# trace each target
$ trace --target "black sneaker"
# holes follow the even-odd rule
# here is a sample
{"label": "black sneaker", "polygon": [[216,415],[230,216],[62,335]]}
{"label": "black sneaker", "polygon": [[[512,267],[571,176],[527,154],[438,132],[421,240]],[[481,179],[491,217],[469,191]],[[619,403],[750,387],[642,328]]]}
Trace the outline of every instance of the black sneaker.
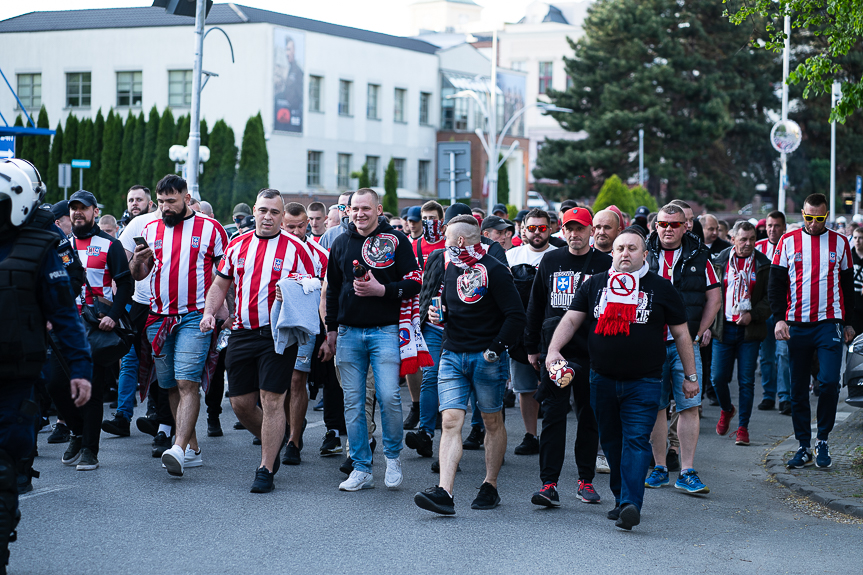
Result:
{"label": "black sneaker", "polygon": [[[440,464],[439,459],[435,459],[437,460],[434,460],[431,466],[431,472],[439,474],[440,472]],[[461,472],[460,463],[457,467],[457,472]]]}
{"label": "black sneaker", "polygon": [[775,407],[775,401],[769,398],[765,398],[758,404],[757,409],[764,411],[769,410],[773,410]]}
{"label": "black sneaker", "polygon": [[97,469],[99,466],[99,462],[96,455],[88,448],[82,448],[80,452],[80,457],[77,464],[77,471],[88,471]]}
{"label": "black sneaker", "polygon": [[541,506],[550,507],[560,507],[560,502],[559,495],[556,489],[556,483],[545,483],[539,491],[534,493],[531,499],[531,503]]}
{"label": "black sneaker", "polygon": [[668,471],[680,471],[681,467],[680,464],[680,460],[677,452],[672,450],[668,450],[666,458],[666,466]]}
{"label": "black sneaker", "polygon": [[220,437],[224,435],[218,416],[213,418],[208,418],[207,423],[207,433],[208,437]]}
{"label": "black sneaker", "polygon": [[244,425],[240,422],[238,420],[233,426],[234,429],[237,430],[242,430],[246,429]]}
{"label": "black sneaker", "polygon": [[287,440],[283,438],[274,460],[272,472],[272,475],[274,475],[279,471],[281,463],[281,453],[284,448]]}
{"label": "black sneaker", "polygon": [[63,464],[70,465],[75,465],[81,459],[82,443],[82,436],[70,435],[69,445],[61,460]]}
{"label": "black sneaker", "polygon": [[632,504],[627,503],[620,507],[619,516],[615,523],[615,526],[621,529],[629,531],[634,526],[638,525],[640,522],[640,511]]}
{"label": "black sneaker", "polygon": [[118,413],[114,412],[113,414],[113,419],[107,419],[102,421],[101,428],[104,432],[121,437],[126,437],[130,436],[130,421]]}
{"label": "black sneaker", "polygon": [[616,521],[619,519],[620,515],[621,508],[619,504],[615,504],[617,505],[611,510],[607,512],[607,519]]}
{"label": "black sneaker", "polygon": [[406,418],[403,423],[403,430],[412,430],[416,428],[419,422],[419,409],[416,409],[412,406]]}
{"label": "black sneaker", "polygon": [[783,415],[792,415],[791,401],[780,401],[779,406],[779,413]]}
{"label": "black sneaker", "polygon": [[68,427],[63,423],[57,421],[52,432],[47,439],[47,443],[52,444],[56,444],[69,442],[71,433]]}
{"label": "black sneaker", "polygon": [[533,455],[539,453],[539,441],[537,437],[529,433],[526,433],[521,444],[515,447],[514,453],[518,455]]}
{"label": "black sneaker", "polygon": [[253,439],[253,445],[257,446],[261,446],[262,444],[261,438],[254,436]]}
{"label": "black sneaker", "polygon": [[501,500],[498,493],[497,489],[485,481],[481,486],[478,494],[471,504],[471,508],[477,510],[489,510],[498,506]]}
{"label": "black sneaker", "polygon": [[159,431],[153,439],[151,455],[155,458],[161,458],[162,455],[166,450],[171,448],[173,444],[163,431]]}
{"label": "black sneaker", "polygon": [[351,457],[347,456],[345,460],[339,468],[340,471],[346,475],[350,475],[353,470],[353,462]]}
{"label": "black sneaker", "polygon": [[323,411],[324,409],[324,401],[323,396],[318,403],[313,407],[313,411]]}
{"label": "black sneaker", "polygon": [[472,426],[471,432],[463,442],[463,449],[468,450],[479,450],[484,442],[485,431],[480,426]]}
{"label": "black sneaker", "polygon": [[139,431],[145,434],[155,437],[157,434],[159,425],[155,416],[152,417],[148,416],[146,417],[138,417],[136,420],[136,425]]}
{"label": "black sneaker", "polygon": [[251,493],[268,493],[274,491],[273,473],[269,472],[266,468],[262,466],[256,470],[255,479],[250,490]]}
{"label": "black sneaker", "polygon": [[323,457],[335,455],[339,454],[343,452],[343,448],[339,437],[334,430],[331,430],[326,432],[323,442],[320,449],[320,455]]}
{"label": "black sneaker", "polygon": [[513,408],[515,405],[516,398],[513,390],[508,388],[505,392],[504,398],[503,400],[503,404],[505,408]]}
{"label": "black sneaker", "polygon": [[422,492],[416,493],[414,500],[416,505],[423,509],[444,515],[455,515],[454,504],[454,498],[449,495],[442,487],[436,486],[427,489]]}
{"label": "black sneaker", "polygon": [[405,445],[409,448],[416,450],[421,457],[433,457],[433,439],[427,434],[425,430],[421,429],[416,432],[408,432],[405,436]]}
{"label": "black sneaker", "polygon": [[284,456],[281,461],[287,465],[299,465],[301,462],[300,450],[295,446],[293,442],[288,442],[286,447]]}

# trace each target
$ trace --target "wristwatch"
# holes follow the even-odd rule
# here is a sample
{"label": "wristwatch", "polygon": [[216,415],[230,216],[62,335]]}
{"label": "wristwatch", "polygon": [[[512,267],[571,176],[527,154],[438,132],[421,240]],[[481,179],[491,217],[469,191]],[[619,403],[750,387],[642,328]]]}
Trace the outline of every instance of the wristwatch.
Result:
{"label": "wristwatch", "polygon": [[500,357],[497,353],[489,349],[487,349],[484,353],[484,358],[488,361],[493,363],[499,361]]}
{"label": "wristwatch", "polygon": [[698,379],[697,374],[693,374],[691,375],[685,376],[685,380],[686,379],[689,381],[694,383],[698,381]]}

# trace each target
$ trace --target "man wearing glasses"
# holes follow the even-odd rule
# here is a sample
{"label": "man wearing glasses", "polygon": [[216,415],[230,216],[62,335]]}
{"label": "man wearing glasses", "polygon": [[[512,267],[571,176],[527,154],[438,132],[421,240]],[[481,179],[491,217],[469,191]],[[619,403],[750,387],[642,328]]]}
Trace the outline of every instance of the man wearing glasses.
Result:
{"label": "man wearing glasses", "polygon": [[321,237],[318,243],[329,251],[333,242],[336,238],[347,231],[347,227],[350,220],[347,212],[353,192],[347,192],[341,194],[338,199],[338,203],[335,207],[338,209],[340,224],[335,226],[331,226]]}
{"label": "man wearing glasses", "polygon": [[702,372],[699,348],[710,344],[712,335],[710,329],[721,306],[721,294],[720,285],[710,260],[709,249],[692,234],[687,234],[687,216],[682,207],[669,203],[659,211],[654,232],[648,238],[649,264],[651,270],[672,282],[685,303],[690,335],[694,340],[696,370],[686,374],[672,334],[666,329],[666,356],[658,416],[651,436],[652,448],[656,467],[645,482],[645,487],[658,488],[669,483],[669,475],[666,463],[667,417],[666,410],[673,396],[679,416],[678,432],[681,452],[681,471],[674,487],[692,493],[708,493],[709,489],[699,478],[694,468],[694,456],[699,434],[699,407],[701,403],[701,393],[698,374]]}
{"label": "man wearing glasses", "polygon": [[786,234],[780,239],[773,257],[768,293],[773,314],[777,321],[774,329],[776,341],[788,341],[791,377],[791,407],[794,432],[800,446],[793,458],[786,463],[787,468],[801,468],[812,464],[811,439],[811,413],[809,401],[809,385],[813,354],[818,354],[819,372],[816,378],[820,387],[817,409],[817,439],[814,462],[818,468],[829,468],[832,464],[827,442],[828,436],[834,425],[840,388],[840,371],[843,353],[843,344],[852,342],[855,334],[848,311],[854,300],[853,271],[849,242],[846,237],[826,227],[825,221],[829,212],[827,200],[823,194],[816,193],[807,197],[803,206],[804,227]]}

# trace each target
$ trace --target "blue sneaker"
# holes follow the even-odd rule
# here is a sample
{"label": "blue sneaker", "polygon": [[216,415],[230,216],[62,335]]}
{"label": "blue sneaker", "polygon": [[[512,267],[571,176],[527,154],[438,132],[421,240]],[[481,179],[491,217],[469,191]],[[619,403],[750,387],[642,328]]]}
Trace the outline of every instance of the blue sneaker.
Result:
{"label": "blue sneaker", "polygon": [[[830,468],[832,465],[832,459],[829,454],[827,441],[818,441],[815,448],[815,465],[819,468]],[[810,462],[811,460],[811,454],[810,456]]]}
{"label": "blue sneaker", "polygon": [[690,469],[681,473],[675,483],[675,488],[681,489],[693,494],[702,493],[709,493],[709,488],[705,485],[702,482],[694,469]]}
{"label": "blue sneaker", "polygon": [[656,466],[650,475],[645,481],[644,485],[648,488],[657,488],[669,484],[669,474],[667,468],[663,466]]}
{"label": "blue sneaker", "polygon": [[[786,463],[786,467],[790,469],[797,469],[812,465],[813,463],[813,456],[809,448],[800,446],[793,458]],[[827,458],[829,462],[829,454]]]}

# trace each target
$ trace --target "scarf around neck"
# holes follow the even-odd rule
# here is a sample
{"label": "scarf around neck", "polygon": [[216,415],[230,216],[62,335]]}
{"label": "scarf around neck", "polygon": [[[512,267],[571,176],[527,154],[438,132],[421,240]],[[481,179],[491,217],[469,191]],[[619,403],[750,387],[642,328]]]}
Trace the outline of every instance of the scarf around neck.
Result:
{"label": "scarf around neck", "polygon": [[731,312],[733,317],[739,315],[741,311],[751,311],[751,304],[749,280],[750,280],[754,259],[753,255],[745,258],[741,267],[739,262],[741,258],[735,253],[730,254],[729,268],[728,287],[731,291]]}
{"label": "scarf around neck", "polygon": [[447,246],[446,251],[448,261],[463,269],[469,269],[475,265],[486,255],[486,251],[482,243],[466,246],[462,249],[457,246]]}
{"label": "scarf around neck", "polygon": [[608,280],[606,288],[603,292],[599,304],[600,314],[595,331],[599,336],[630,335],[630,324],[635,321],[639,295],[640,279],[644,277],[649,269],[646,261],[639,271],[633,273],[616,271],[612,266],[608,273]]}
{"label": "scarf around neck", "polygon": [[423,236],[428,244],[434,244],[439,242],[444,238],[444,234],[442,230],[443,224],[442,220],[422,220],[423,230]]}

